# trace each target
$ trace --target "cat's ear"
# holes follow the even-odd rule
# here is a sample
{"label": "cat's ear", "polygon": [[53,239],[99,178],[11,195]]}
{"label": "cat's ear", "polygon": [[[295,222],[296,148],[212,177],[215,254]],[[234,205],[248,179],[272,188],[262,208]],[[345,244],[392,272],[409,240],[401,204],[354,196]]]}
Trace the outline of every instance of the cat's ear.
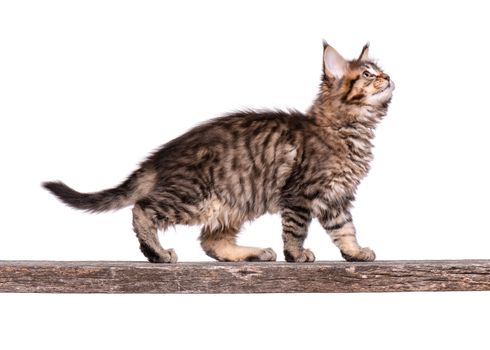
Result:
{"label": "cat's ear", "polygon": [[329,79],[341,79],[345,74],[347,70],[348,63],[332,46],[328,45],[328,43],[324,41],[323,46],[324,46],[323,63],[323,68],[325,76]]}
{"label": "cat's ear", "polygon": [[369,42],[365,44],[358,59],[359,61],[363,61],[368,60],[369,54]]}

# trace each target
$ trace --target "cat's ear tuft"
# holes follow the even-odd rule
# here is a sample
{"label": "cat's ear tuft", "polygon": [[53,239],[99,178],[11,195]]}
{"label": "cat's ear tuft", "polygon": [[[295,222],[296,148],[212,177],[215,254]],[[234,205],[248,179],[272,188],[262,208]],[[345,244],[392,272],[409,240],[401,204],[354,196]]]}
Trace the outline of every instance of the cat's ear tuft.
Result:
{"label": "cat's ear tuft", "polygon": [[326,40],[323,40],[323,48],[324,50],[328,47],[326,46],[329,46]]}
{"label": "cat's ear tuft", "polygon": [[343,78],[347,70],[348,63],[332,46],[328,45],[326,41],[324,41],[323,67],[325,77],[328,79],[339,79]]}
{"label": "cat's ear tuft", "polygon": [[369,47],[370,45],[368,41],[364,46],[358,59],[359,61],[363,61],[368,60],[369,56]]}

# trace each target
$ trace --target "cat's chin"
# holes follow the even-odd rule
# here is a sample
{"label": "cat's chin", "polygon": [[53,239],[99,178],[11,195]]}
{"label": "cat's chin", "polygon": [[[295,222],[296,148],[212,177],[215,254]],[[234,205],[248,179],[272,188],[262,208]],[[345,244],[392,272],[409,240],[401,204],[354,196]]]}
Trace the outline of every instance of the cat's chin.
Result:
{"label": "cat's chin", "polygon": [[[396,85],[395,84],[393,80],[390,80],[389,84],[387,88],[387,90],[391,91],[390,92],[390,95],[394,90]],[[391,95],[390,96],[391,98]]]}

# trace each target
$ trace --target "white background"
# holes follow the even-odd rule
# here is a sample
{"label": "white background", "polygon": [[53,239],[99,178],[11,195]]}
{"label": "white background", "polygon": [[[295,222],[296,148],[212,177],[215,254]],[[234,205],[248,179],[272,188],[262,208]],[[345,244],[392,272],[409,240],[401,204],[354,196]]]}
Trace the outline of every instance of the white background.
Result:
{"label": "white background", "polygon": [[[302,1],[193,2],[87,1],[1,1],[0,6],[0,178],[1,208],[0,259],[91,260],[144,260],[131,227],[130,208],[109,214],[89,215],[65,207],[38,186],[42,181],[59,179],[81,191],[94,191],[114,186],[124,179],[148,153],[202,121],[239,108],[295,108],[305,112],[317,92],[321,72],[322,38],[326,40],[347,58],[357,57],[364,42],[371,41],[371,53],[398,85],[387,117],[378,129],[372,170],[359,189],[354,214],[360,242],[373,248],[380,259],[437,259],[490,258],[490,233],[487,225],[490,170],[488,152],[490,148],[488,101],[490,23],[484,2]],[[408,294],[271,295],[0,295],[0,346],[6,349],[35,348],[188,348],[241,349],[355,348],[398,349],[429,348],[488,348],[487,336],[490,302],[489,293],[414,293]],[[240,242],[282,250],[279,216],[265,216],[245,227]],[[208,260],[197,243],[199,227],[179,227],[162,235],[163,246],[176,248],[180,261]],[[307,243],[319,260],[337,260],[341,257],[317,223],[312,225]]]}

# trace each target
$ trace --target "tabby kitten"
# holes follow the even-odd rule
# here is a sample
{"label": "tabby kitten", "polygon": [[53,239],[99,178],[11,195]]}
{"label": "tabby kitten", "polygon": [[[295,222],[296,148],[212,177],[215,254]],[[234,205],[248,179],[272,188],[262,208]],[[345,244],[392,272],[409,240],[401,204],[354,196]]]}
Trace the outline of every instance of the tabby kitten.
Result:
{"label": "tabby kitten", "polygon": [[373,261],[376,255],[370,248],[363,248],[358,244],[350,210],[358,184],[368,171],[372,155],[373,130],[386,113],[394,88],[391,78],[368,58],[368,45],[364,46],[358,59],[347,61],[331,46],[324,42],[323,65],[323,77],[319,93],[308,113],[274,111],[240,112],[212,120],[191,130],[166,144],[146,159],[136,171],[117,187],[93,193],[80,193],[59,182],[47,182],[42,185],[67,204],[75,208],[91,212],[114,210],[133,204],[133,227],[139,241],[141,250],[151,263],[175,263],[178,257],[173,249],[163,249],[159,242],[157,231],[176,224],[203,225],[200,237],[202,247],[207,255],[220,261],[276,261],[276,253],[270,248],[265,249],[236,245],[236,237],[243,224],[264,214],[279,212],[282,216],[284,255],[287,262],[311,262],[315,260],[313,252],[303,247],[310,221],[316,217],[339,249],[343,257],[349,261]]}

